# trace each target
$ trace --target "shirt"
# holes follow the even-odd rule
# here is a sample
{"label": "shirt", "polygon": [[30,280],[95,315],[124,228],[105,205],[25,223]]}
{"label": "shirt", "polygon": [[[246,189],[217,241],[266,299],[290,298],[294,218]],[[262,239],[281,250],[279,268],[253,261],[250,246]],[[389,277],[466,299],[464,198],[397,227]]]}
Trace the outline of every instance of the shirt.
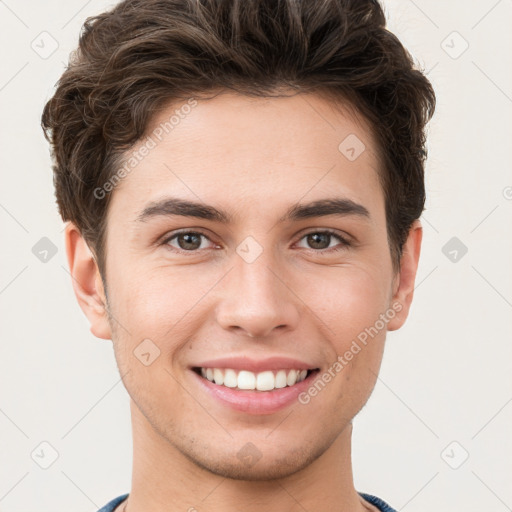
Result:
{"label": "shirt", "polygon": [[[396,510],[394,509],[383,500],[375,496],[368,494],[359,492],[359,493],[366,501],[375,506],[382,512],[396,512]],[[127,498],[129,494],[127,493],[116,498],[111,501],[101,508],[98,512],[113,512],[117,506]]]}

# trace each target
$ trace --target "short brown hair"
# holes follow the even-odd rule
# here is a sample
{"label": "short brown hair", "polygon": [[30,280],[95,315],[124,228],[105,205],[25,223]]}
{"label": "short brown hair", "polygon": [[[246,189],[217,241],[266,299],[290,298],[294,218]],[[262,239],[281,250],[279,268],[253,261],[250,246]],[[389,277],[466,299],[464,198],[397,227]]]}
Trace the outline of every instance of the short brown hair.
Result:
{"label": "short brown hair", "polygon": [[420,217],[425,203],[424,171],[425,149],[425,126],[434,112],[435,96],[432,86],[423,73],[415,68],[412,57],[393,34],[385,28],[386,20],[378,0],[125,0],[109,11],[87,19],[80,36],[79,45],[42,114],[42,127],[51,145],[57,204],[62,218],[75,224],[94,253],[104,279],[106,223],[110,194],[99,200],[93,190],[110,180],[123,154],[144,135],[153,114],[171,101],[220,90],[230,90],[252,96],[271,96],[275,91],[288,88],[298,92],[318,92],[351,103],[369,123],[376,138],[381,168],[379,174],[385,197],[388,239],[395,271],[399,269],[403,245],[414,220]]}

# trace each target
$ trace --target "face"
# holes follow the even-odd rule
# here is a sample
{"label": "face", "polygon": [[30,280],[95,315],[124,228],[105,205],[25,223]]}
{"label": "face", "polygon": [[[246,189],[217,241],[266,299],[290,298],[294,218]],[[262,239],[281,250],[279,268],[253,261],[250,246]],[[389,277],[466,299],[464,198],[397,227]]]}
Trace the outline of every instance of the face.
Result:
{"label": "face", "polygon": [[[384,195],[379,182],[375,143],[366,124],[349,111],[314,94],[265,99],[225,93],[210,100],[199,100],[162,136],[162,126],[181,106],[175,104],[156,115],[149,127],[145,155],[115,188],[107,217],[106,272],[109,314],[89,315],[93,334],[112,339],[119,369],[144,429],[150,429],[197,466],[225,477],[249,479],[280,478],[300,470],[324,454],[366,402],[374,386],[381,361],[386,331],[398,328],[404,321],[413,291],[393,271],[387,238]],[[420,247],[417,236],[411,247]],[[416,270],[411,262],[407,275]]]}

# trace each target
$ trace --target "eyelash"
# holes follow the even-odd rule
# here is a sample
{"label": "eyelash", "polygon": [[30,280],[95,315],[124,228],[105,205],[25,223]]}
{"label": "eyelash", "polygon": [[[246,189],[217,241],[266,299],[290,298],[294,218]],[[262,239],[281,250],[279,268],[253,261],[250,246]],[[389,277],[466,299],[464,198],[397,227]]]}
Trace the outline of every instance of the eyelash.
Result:
{"label": "eyelash", "polygon": [[[333,230],[327,229],[317,230],[306,233],[302,235],[299,241],[311,234],[328,234],[338,239],[342,243],[332,248],[315,250],[317,249],[308,249],[320,255],[329,254],[343,250],[352,246],[351,242]],[[171,249],[169,250],[179,253],[198,253],[201,249],[189,250],[185,250],[170,246],[169,242],[180,235],[187,234],[192,234],[204,236],[206,238],[211,241],[207,235],[201,231],[184,230],[184,231],[175,232],[170,236],[165,238],[161,243],[161,245],[165,245]]]}

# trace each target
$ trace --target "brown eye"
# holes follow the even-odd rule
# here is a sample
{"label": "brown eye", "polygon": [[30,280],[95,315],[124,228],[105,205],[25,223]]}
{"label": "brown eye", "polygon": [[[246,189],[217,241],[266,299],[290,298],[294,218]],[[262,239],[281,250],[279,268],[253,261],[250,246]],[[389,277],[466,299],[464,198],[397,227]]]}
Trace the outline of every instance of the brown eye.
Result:
{"label": "brown eye", "polygon": [[[351,243],[340,235],[334,232],[324,230],[320,231],[311,232],[303,236],[300,240],[306,240],[306,244],[305,248],[309,249],[313,249],[320,253],[330,253],[334,251],[342,250],[351,246]],[[331,243],[337,241],[340,243]]]}
{"label": "brown eye", "polygon": [[[166,240],[164,243],[170,245],[171,247],[185,251],[195,251],[201,248],[202,240],[203,239],[209,240],[206,236],[200,233],[194,232],[183,232],[176,234]],[[177,241],[177,246],[170,243],[175,240]]]}
{"label": "brown eye", "polygon": [[308,235],[307,234],[307,239],[308,243],[312,248],[317,249],[325,249],[329,247],[330,243],[331,235],[327,233],[313,233]]}

